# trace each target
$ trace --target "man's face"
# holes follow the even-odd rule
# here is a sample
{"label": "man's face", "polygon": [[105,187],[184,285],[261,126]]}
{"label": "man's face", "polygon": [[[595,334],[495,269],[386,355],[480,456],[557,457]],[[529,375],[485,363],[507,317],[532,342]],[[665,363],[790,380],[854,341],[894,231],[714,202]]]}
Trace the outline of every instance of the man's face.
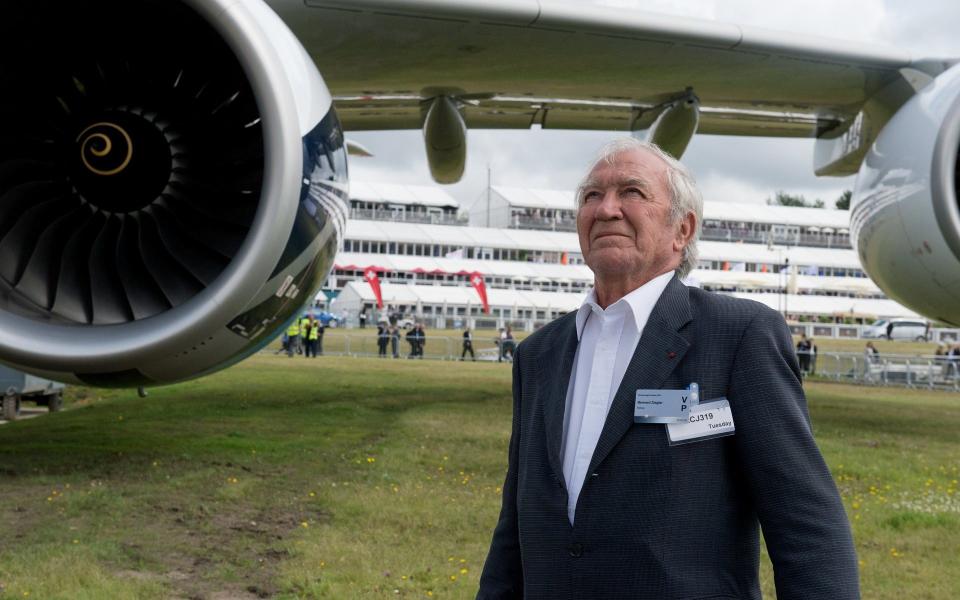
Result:
{"label": "man's face", "polygon": [[671,197],[666,178],[667,166],[660,158],[645,150],[631,150],[616,154],[610,162],[601,161],[592,170],[583,191],[583,201],[577,217],[577,229],[584,260],[597,276],[634,274],[646,280],[679,265],[688,236],[684,230],[686,218],[672,224],[670,217]]}

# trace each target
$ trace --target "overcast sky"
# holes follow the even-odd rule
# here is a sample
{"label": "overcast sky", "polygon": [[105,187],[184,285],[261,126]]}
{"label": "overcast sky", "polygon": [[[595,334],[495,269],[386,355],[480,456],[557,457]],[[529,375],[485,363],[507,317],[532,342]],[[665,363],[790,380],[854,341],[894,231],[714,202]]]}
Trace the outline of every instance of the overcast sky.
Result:
{"label": "overcast sky", "polygon": [[[644,10],[856,41],[874,42],[906,48],[915,56],[960,56],[960,2],[953,0],[792,0],[760,3],[752,0],[592,0],[593,4]],[[695,136],[682,159],[696,176],[707,201],[763,202],[778,189],[824,200],[830,207],[843,190],[853,187],[853,178],[818,178],[812,175],[813,141],[709,136]],[[470,131],[468,139],[468,160],[464,179],[458,184],[444,187],[464,206],[469,206],[485,189],[489,164],[494,184],[555,189],[573,189],[598,147],[615,134],[609,132],[525,131]],[[352,158],[350,165],[352,179],[432,185],[419,131],[396,132],[356,132],[347,135],[374,151],[375,158]]]}

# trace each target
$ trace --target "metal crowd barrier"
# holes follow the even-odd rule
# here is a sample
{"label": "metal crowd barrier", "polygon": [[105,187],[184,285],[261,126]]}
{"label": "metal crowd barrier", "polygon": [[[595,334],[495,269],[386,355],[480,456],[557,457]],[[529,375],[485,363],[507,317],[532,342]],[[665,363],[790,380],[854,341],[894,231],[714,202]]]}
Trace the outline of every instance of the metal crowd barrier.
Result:
{"label": "metal crowd barrier", "polygon": [[[869,356],[863,353],[835,352],[811,353],[807,375],[846,383],[960,391],[960,357],[883,354]],[[366,357],[379,357],[376,329],[329,330],[324,336],[322,353],[326,355]],[[415,356],[404,332],[398,341],[396,359],[418,358],[437,360],[460,360],[462,352],[462,336],[432,335],[428,329],[422,356]],[[473,331],[473,348],[477,361],[495,361],[502,357],[493,332],[487,330]],[[262,352],[281,354],[280,340],[265,348]],[[394,359],[392,344],[388,340],[385,359]],[[465,360],[472,360],[468,352]]]}
{"label": "metal crowd barrier", "polygon": [[882,354],[871,356],[861,353],[821,352],[811,355],[810,375],[843,382],[869,385],[900,386],[917,389],[921,388],[960,391],[960,357],[956,357]]}

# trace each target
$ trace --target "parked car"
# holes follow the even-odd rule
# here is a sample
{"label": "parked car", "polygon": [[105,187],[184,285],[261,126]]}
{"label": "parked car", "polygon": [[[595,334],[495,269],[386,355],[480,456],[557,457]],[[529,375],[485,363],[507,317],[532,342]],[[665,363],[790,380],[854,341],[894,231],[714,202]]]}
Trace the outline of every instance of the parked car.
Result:
{"label": "parked car", "polygon": [[862,337],[873,339],[929,341],[929,324],[924,320],[905,318],[893,318],[891,319],[879,319],[863,330]]}
{"label": "parked car", "polygon": [[339,317],[331,313],[327,312],[314,312],[314,318],[318,319],[322,323],[324,327],[337,327],[339,322]]}

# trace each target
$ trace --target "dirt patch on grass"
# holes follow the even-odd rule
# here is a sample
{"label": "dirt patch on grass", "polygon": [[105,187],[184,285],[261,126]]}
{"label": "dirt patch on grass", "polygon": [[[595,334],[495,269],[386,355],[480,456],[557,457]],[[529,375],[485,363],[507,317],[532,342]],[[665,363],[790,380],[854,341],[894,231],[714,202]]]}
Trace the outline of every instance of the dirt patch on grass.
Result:
{"label": "dirt patch on grass", "polygon": [[[255,501],[241,499],[227,502],[202,499],[198,501],[152,506],[154,521],[151,529],[163,537],[162,548],[181,550],[177,552],[168,551],[162,556],[152,556],[147,560],[160,563],[166,569],[165,582],[182,598],[209,600],[263,598],[271,598],[280,591],[274,584],[280,563],[290,557],[285,547],[289,539],[305,528],[329,521],[331,514],[306,502],[276,501],[264,505],[264,500]],[[225,584],[225,580],[235,580]]]}
{"label": "dirt patch on grass", "polygon": [[0,554],[10,551],[14,551],[15,547],[47,520],[53,500],[46,500],[51,497],[51,488],[46,485],[28,485],[22,481],[18,481],[16,485],[0,480],[0,497],[4,498],[0,506],[0,520],[3,524],[3,533],[0,537]]}
{"label": "dirt patch on grass", "polygon": [[[254,497],[226,498],[219,496],[216,489],[180,491],[179,497],[166,493],[166,501],[157,501],[162,494],[152,486],[146,489],[135,483],[108,480],[104,487],[110,497],[124,498],[123,518],[104,523],[95,506],[64,516],[60,504],[64,496],[53,495],[50,485],[29,484],[25,477],[0,479],[0,494],[5,498],[0,510],[3,534],[0,538],[0,554],[16,552],[18,545],[31,542],[55,521],[84,543],[113,544],[116,551],[100,565],[120,578],[161,584],[170,590],[171,597],[196,600],[272,598],[280,592],[275,583],[280,564],[289,558],[288,544],[301,530],[330,521],[330,515],[314,502],[299,498],[289,489],[265,497],[261,488]],[[282,473],[250,473],[271,489],[293,486]],[[227,479],[218,467],[211,481]],[[75,487],[57,493],[87,493]],[[217,466],[233,470],[235,464]]]}
{"label": "dirt patch on grass", "polygon": [[241,592],[233,591],[225,591],[215,592],[206,597],[191,599],[194,600],[246,600],[256,598],[269,598],[274,594],[262,592],[254,586],[250,586],[248,589]]}

